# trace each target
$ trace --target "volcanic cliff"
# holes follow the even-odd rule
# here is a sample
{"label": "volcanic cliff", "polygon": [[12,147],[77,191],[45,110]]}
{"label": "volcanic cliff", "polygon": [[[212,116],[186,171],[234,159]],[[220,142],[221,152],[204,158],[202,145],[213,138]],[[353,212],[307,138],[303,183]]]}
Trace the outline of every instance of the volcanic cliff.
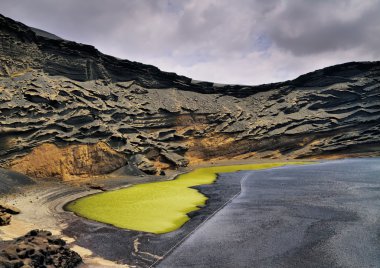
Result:
{"label": "volcanic cliff", "polygon": [[0,16],[0,165],[39,178],[55,177],[65,179],[109,173],[120,168],[153,174],[205,160],[253,157],[259,158],[270,157],[303,158],[354,154],[367,155],[380,154],[380,62],[353,62],[330,67],[303,75],[292,81],[255,86],[226,85],[196,81],[186,77],[161,71],[155,67],[102,54],[92,46],[75,43]]}

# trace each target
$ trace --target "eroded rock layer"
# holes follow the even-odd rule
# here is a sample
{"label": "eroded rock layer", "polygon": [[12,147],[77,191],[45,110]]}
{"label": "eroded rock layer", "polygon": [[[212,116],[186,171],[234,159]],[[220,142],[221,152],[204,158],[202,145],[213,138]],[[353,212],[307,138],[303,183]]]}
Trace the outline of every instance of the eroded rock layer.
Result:
{"label": "eroded rock layer", "polygon": [[58,178],[64,180],[71,180],[76,179],[90,175],[101,175],[110,173],[127,164],[126,156],[113,150],[104,143],[100,142],[95,144],[82,144],[70,145],[63,148],[60,148],[53,144],[46,143],[36,147],[29,154],[11,161],[10,166],[11,169],[35,178]]}
{"label": "eroded rock layer", "polygon": [[[159,173],[161,169],[173,168],[204,160],[239,156],[268,157],[288,156],[292,158],[359,153],[367,155],[380,152],[380,62],[355,62],[330,67],[304,75],[292,81],[258,86],[225,85],[195,81],[189,78],[161,71],[155,67],[112,57],[102,54],[93,47],[43,35],[22,24],[0,16],[0,160],[3,166],[21,167],[22,160],[37,158],[35,148],[44,149],[51,145],[52,152],[71,145],[105,143],[115,151],[110,155],[95,157],[108,163],[97,169],[97,173],[105,173],[129,163],[149,174]],[[64,177],[67,172],[74,176],[79,169],[88,174],[95,172],[88,159],[79,164],[71,160],[56,166],[57,177]],[[39,177],[48,176],[37,168],[31,175]],[[28,167],[24,166],[16,170],[27,172]],[[58,157],[48,160],[44,159],[46,165]],[[74,147],[68,147],[64,154],[68,153]],[[111,164],[116,155],[119,160]],[[65,171],[58,171],[63,164]]]}

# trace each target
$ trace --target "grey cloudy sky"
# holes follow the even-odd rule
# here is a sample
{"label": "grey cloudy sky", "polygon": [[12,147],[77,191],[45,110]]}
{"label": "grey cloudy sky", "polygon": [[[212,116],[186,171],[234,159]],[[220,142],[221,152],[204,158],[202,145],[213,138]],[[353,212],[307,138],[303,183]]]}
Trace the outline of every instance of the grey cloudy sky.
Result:
{"label": "grey cloudy sky", "polygon": [[96,46],[101,51],[118,57],[155,65],[166,71],[173,71],[196,79],[225,83],[258,84],[292,79],[303,73],[327,66],[350,61],[380,60],[380,0],[222,0],[40,0],[0,0],[0,13],[31,26],[45,30],[67,39]]}

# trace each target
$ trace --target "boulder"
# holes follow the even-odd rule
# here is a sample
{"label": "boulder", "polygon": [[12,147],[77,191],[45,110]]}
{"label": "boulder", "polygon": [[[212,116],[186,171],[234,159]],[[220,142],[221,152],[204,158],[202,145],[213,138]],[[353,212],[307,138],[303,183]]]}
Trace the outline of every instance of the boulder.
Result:
{"label": "boulder", "polygon": [[168,151],[164,151],[160,153],[167,161],[171,163],[176,167],[184,167],[188,165],[188,159],[187,161],[184,157],[173,152]]}
{"label": "boulder", "polygon": [[3,203],[0,203],[0,226],[2,226],[9,225],[11,221],[12,215],[19,214],[20,212],[21,211],[17,208],[11,205]]}
{"label": "boulder", "polygon": [[0,212],[3,212],[15,215],[15,214],[19,214],[21,211],[17,208],[14,206],[8,204],[2,203],[0,203]]}
{"label": "boulder", "polygon": [[2,226],[9,225],[11,220],[11,217],[13,217],[9,214],[4,212],[0,212],[0,226]]}
{"label": "boulder", "polygon": [[81,257],[75,252],[69,249],[69,248],[65,241],[56,236],[53,236],[50,231],[36,230],[32,230],[24,236],[17,238],[0,251],[0,267],[24,267],[22,268],[31,267],[52,267],[73,268],[78,266],[82,261]]}
{"label": "boulder", "polygon": [[136,155],[134,158],[135,163],[138,169],[147,174],[153,175],[157,173],[157,168],[154,166],[153,162],[148,159],[148,158],[144,156],[139,154],[140,155]]}
{"label": "boulder", "polygon": [[90,189],[105,191],[107,191],[104,185],[105,184],[90,183],[87,184]]}

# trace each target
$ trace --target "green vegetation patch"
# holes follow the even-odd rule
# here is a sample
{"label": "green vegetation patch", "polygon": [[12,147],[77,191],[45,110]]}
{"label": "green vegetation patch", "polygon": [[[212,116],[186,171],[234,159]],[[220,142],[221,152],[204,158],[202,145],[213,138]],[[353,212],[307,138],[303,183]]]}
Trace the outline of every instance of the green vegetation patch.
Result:
{"label": "green vegetation patch", "polygon": [[68,204],[66,208],[80,216],[93,220],[113,225],[122,228],[159,234],[176,230],[189,220],[187,213],[198,209],[205,204],[207,197],[196,190],[189,187],[213,183],[216,179],[218,173],[223,173],[234,172],[244,170],[256,170],[298,164],[305,164],[305,162],[289,162],[285,163],[274,163],[222,166],[197,169],[189,173],[180,175],[174,180],[141,184],[128,188],[96,194],[81,198]]}

